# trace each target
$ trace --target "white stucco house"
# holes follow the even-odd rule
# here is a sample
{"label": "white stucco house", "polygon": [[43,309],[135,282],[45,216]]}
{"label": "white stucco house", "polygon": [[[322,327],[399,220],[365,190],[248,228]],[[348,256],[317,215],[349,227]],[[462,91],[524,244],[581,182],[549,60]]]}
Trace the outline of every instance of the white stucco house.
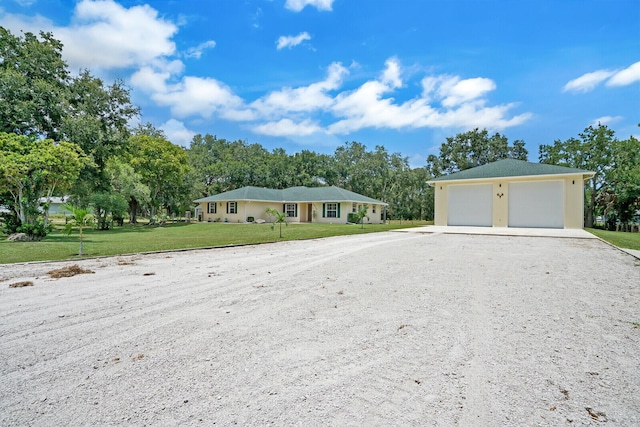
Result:
{"label": "white stucco house", "polygon": [[68,201],[68,196],[64,196],[62,197],[49,197],[51,198],[44,197],[39,199],[40,204],[48,202],[49,204],[49,214],[71,214],[71,212],[65,209],[65,205]]}
{"label": "white stucco house", "polygon": [[252,220],[271,220],[266,213],[266,208],[272,208],[286,214],[287,221],[292,222],[347,223],[349,213],[356,212],[363,206],[367,206],[369,219],[365,218],[365,223],[379,224],[383,222],[386,203],[335,186],[325,187],[305,187],[301,186],[282,189],[272,189],[252,186],[248,186],[195,200],[197,204],[195,217],[202,221],[246,222]]}
{"label": "white stucco house", "polygon": [[584,181],[592,177],[595,173],[578,169],[511,159],[505,159],[488,164],[432,179],[427,183],[435,188],[435,225],[444,226],[517,227],[528,228],[584,228]]}

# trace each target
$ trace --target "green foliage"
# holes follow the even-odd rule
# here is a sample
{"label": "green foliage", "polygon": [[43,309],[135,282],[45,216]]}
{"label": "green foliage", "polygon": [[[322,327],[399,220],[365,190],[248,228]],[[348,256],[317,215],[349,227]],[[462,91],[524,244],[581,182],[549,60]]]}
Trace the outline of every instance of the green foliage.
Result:
{"label": "green foliage", "polygon": [[40,241],[48,234],[53,230],[53,224],[46,224],[44,220],[40,219],[36,219],[31,223],[24,223],[19,226],[14,232],[20,233],[24,233],[29,236],[30,240]]}
{"label": "green foliage", "polygon": [[273,231],[275,227],[275,224],[279,224],[279,237],[282,238],[282,226],[283,222],[288,227],[288,223],[286,220],[286,213],[281,213],[277,210],[273,208],[266,208],[265,212],[270,218],[273,218],[270,225]]}
{"label": "green foliage", "polygon": [[0,213],[0,216],[2,224],[2,232],[8,235],[16,233],[21,224],[19,219],[15,211],[10,211],[8,212],[4,212]]}
{"label": "green foliage", "polygon": [[[22,187],[13,192],[13,206],[21,223],[33,224],[37,209],[32,209],[40,197],[64,194],[72,189],[74,197],[86,205],[91,195],[112,191],[105,167],[108,160],[124,151],[129,136],[128,121],[139,113],[139,108],[131,104],[129,90],[120,79],[107,86],[87,70],[82,70],[78,76],[71,77],[62,58],[62,44],[49,33],[40,33],[39,37],[27,32],[23,37],[16,37],[0,26],[0,132],[5,131],[15,135],[32,136],[32,140],[19,140],[12,148],[15,157],[7,160],[6,154],[3,163],[9,163],[4,172],[9,168],[13,180],[20,179]],[[16,156],[23,156],[21,171],[17,166]],[[44,225],[48,224],[45,205]],[[6,149],[7,137],[0,137],[4,140]],[[13,181],[11,190],[17,188]],[[76,170],[80,160],[80,171]],[[19,150],[20,145],[27,150]],[[70,144],[62,140],[75,142]]]}
{"label": "green foliage", "polygon": [[49,223],[45,224],[44,220],[40,218],[37,218],[30,223],[21,223],[15,213],[11,212],[1,214],[3,222],[2,231],[8,235],[16,233],[25,233],[31,241],[40,241],[53,230],[53,225]]}
{"label": "green foliage", "polygon": [[49,139],[38,139],[34,137],[0,132],[0,188],[4,189],[11,197],[10,207],[14,212],[21,227],[38,236],[48,230],[46,211],[40,227],[37,221],[40,215],[39,206],[39,200],[44,197],[50,197],[56,192],[63,192],[70,188],[83,166],[90,163],[78,145],[66,142],[55,142]]}
{"label": "green foliage", "polygon": [[27,31],[22,37],[11,34],[7,29],[0,27],[0,132],[13,133],[21,135],[36,135],[57,140],[61,138],[59,133],[67,104],[67,87],[69,80],[67,65],[62,58],[62,44],[49,33],[41,32],[39,37]]}
{"label": "green foliage", "polygon": [[613,130],[604,125],[599,124],[597,127],[589,126],[576,138],[570,138],[564,141],[556,140],[553,145],[540,145],[539,150],[539,159],[541,163],[553,164],[563,166],[578,168],[589,171],[596,172],[594,176],[586,182],[585,213],[587,227],[593,227],[597,206],[598,195],[605,189],[605,183],[611,179],[611,172],[614,167],[613,161],[615,146],[619,145]]}
{"label": "green foliage", "polygon": [[114,222],[122,226],[122,221],[127,210],[127,202],[121,194],[114,192],[100,192],[92,195],[89,199],[89,203],[93,208],[98,230],[107,230],[111,228]]}
{"label": "green foliage", "polygon": [[612,147],[612,166],[607,175],[607,179],[602,193],[610,195],[612,200],[612,210],[615,217],[620,221],[624,223],[633,222],[639,222],[640,218],[636,218],[636,212],[640,211],[640,141],[631,135],[629,139],[615,142]]}
{"label": "green foliage", "polygon": [[369,220],[369,217],[367,213],[368,209],[368,206],[361,206],[355,214],[356,223],[360,223],[362,227],[360,228],[364,228],[364,218],[368,218],[366,219]]}
{"label": "green foliage", "polygon": [[159,207],[185,204],[184,196],[191,196],[185,184],[185,180],[190,170],[187,155],[184,149],[173,144],[161,136],[152,136],[147,134],[133,135],[129,140],[129,147],[128,162],[141,178],[141,183],[149,188],[149,201],[151,216],[155,216]]}
{"label": "green foliage", "polygon": [[129,90],[122,81],[117,81],[107,87],[100,78],[92,77],[88,70],[84,70],[80,75],[72,80],[68,87],[69,95],[69,105],[68,112],[63,121],[62,131],[66,138],[75,142],[92,158],[93,163],[85,167],[74,189],[74,194],[85,202],[92,193],[110,191],[109,178],[105,171],[108,160],[125,152],[130,134],[127,124],[129,120],[138,114],[139,108],[131,104]]}
{"label": "green foliage", "polygon": [[486,129],[481,130],[477,128],[471,131],[460,133],[453,137],[447,137],[446,142],[441,145],[439,155],[429,155],[427,161],[427,169],[431,176],[436,177],[457,172],[503,159],[510,158],[522,160],[527,160],[528,152],[523,141],[517,139],[510,147],[507,137],[497,133],[491,136]]}
{"label": "green foliage", "polygon": [[136,172],[130,164],[119,158],[111,158],[108,162],[105,170],[113,190],[123,197],[127,204],[127,209],[129,213],[129,222],[133,224],[137,224],[137,213],[141,205],[146,205],[151,201],[150,190],[148,186],[144,184],[142,175]]}
{"label": "green foliage", "polygon": [[[268,151],[258,144],[249,144],[243,141],[227,141],[208,134],[204,136],[198,134],[193,138],[189,151],[189,164],[193,168],[202,196],[223,192],[249,185],[256,185],[267,186],[268,171]],[[275,184],[273,179],[268,182],[269,186]],[[278,168],[274,168],[275,175]]]}
{"label": "green foliage", "polygon": [[88,209],[79,208],[71,204],[67,203],[64,208],[72,213],[65,227],[65,231],[67,235],[70,235],[74,226],[79,228],[79,242],[80,244],[78,253],[81,257],[83,254],[83,229],[91,225],[94,219],[93,215],[91,215]]}

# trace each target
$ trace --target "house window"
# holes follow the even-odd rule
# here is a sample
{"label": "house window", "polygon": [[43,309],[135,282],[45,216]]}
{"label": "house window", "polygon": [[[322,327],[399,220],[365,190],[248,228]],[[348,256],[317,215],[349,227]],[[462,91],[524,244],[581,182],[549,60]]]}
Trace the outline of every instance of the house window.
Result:
{"label": "house window", "polygon": [[372,205],[372,213],[375,214],[376,212],[376,205],[374,205],[376,204]]}
{"label": "house window", "polygon": [[352,203],[352,212],[355,213],[357,212],[357,203],[353,202],[355,203]]}
{"label": "house window", "polygon": [[327,203],[326,206],[326,217],[331,218],[337,218],[338,216],[338,204],[336,203]]}
{"label": "house window", "polygon": [[209,202],[207,208],[207,213],[210,214],[215,214],[217,213],[216,204],[217,206],[216,202]]}
{"label": "house window", "polygon": [[285,204],[285,211],[286,217],[296,217],[297,215],[297,205],[294,203],[289,203]]}
{"label": "house window", "polygon": [[227,214],[236,214],[237,212],[237,202],[233,201],[231,202],[227,202]]}

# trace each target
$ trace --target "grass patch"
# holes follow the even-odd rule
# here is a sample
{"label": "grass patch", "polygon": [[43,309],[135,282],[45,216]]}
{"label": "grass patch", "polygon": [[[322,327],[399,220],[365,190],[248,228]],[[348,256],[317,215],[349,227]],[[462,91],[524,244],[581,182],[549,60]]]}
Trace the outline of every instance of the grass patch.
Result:
{"label": "grass patch", "polygon": [[618,247],[636,250],[640,250],[640,233],[622,232],[610,231],[598,229],[587,228],[586,230],[600,238]]}
{"label": "grass patch", "polygon": [[[291,240],[313,239],[334,236],[371,233],[411,227],[428,224],[423,221],[403,221],[401,224],[395,220],[392,224],[366,224],[363,230],[360,226],[341,224],[300,224],[292,223],[284,230],[282,240],[278,236],[278,231],[271,230],[270,224],[178,223],[165,225],[161,227],[153,227],[138,225],[127,225],[106,231],[88,230],[84,232],[84,257],[120,255],[154,251],[221,246],[240,244],[252,244]],[[78,259],[79,240],[77,235],[67,236],[62,229],[57,229],[40,242],[12,242],[5,240],[0,240],[0,264],[36,261]]]}

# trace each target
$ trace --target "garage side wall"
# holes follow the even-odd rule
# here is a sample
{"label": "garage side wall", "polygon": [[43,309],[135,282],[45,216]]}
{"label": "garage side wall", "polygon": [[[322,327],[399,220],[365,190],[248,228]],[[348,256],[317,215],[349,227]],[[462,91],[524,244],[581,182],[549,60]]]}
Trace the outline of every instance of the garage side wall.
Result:
{"label": "garage side wall", "polygon": [[566,179],[565,186],[565,228],[584,228],[584,193],[585,189],[584,182],[582,175],[576,175]]}
{"label": "garage side wall", "polygon": [[434,225],[439,226],[446,226],[448,217],[448,192],[446,183],[438,183],[435,187],[434,195],[435,199],[434,205]]}

